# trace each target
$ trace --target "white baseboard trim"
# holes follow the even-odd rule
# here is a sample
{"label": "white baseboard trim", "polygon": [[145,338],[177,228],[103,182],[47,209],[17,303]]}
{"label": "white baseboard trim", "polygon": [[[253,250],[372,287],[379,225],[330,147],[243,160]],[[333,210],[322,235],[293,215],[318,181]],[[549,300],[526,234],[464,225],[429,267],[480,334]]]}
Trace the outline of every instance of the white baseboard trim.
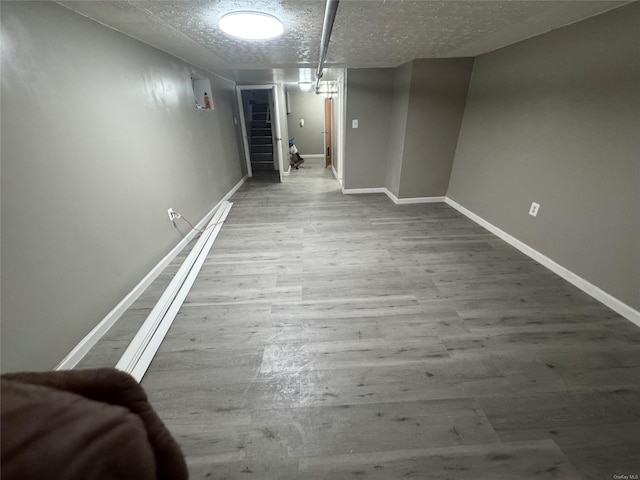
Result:
{"label": "white baseboard trim", "polygon": [[442,196],[438,197],[423,197],[403,198],[397,199],[396,204],[413,204],[436,203],[440,203],[444,202],[446,197]]}
{"label": "white baseboard trim", "polygon": [[[140,296],[173,260],[189,243],[198,232],[192,230],[154,267],[74,348],[55,368],[55,370],[64,370],[73,369],[91,349],[117,321],[122,315]],[[244,184],[248,177],[246,174],[200,221],[196,225],[196,229],[202,229],[220,206],[227,200]]]}
{"label": "white baseboard trim", "polygon": [[448,197],[444,197],[446,203],[526,255],[552,271],[578,288],[632,322],[640,327],[640,312],[576,274],[526,244],[500,229],[464,207]]}
{"label": "white baseboard trim", "polygon": [[282,176],[284,177],[285,176],[290,176],[291,166],[292,165],[288,165],[288,166],[287,170],[282,172]]}
{"label": "white baseboard trim", "polygon": [[340,179],[334,165],[332,165],[331,168],[333,174],[337,181],[338,180],[340,183]]}
{"label": "white baseboard trim", "polygon": [[319,158],[323,158],[324,160],[324,154],[306,154],[300,153],[300,156],[305,159]]}
{"label": "white baseboard trim", "polygon": [[343,194],[360,194],[383,193],[389,197],[394,203],[399,205],[427,203],[440,203],[444,202],[446,197],[442,196],[436,197],[424,197],[402,198],[397,197],[389,190],[385,187],[376,187],[373,188],[342,189]]}
{"label": "white baseboard trim", "polygon": [[386,188],[384,188],[384,192],[393,202],[393,203],[397,205],[399,200],[397,196],[392,192]]}
{"label": "white baseboard trim", "polygon": [[[248,175],[245,175],[216,205],[211,211],[210,213],[215,211],[216,210],[221,206],[223,202],[228,201],[231,196],[232,196],[239,190],[249,177]],[[207,222],[203,220],[203,224]]]}
{"label": "white baseboard trim", "polygon": [[204,232],[200,237],[191,251],[134,337],[118,362],[115,368],[130,374],[139,382],[141,381],[172,324],[198,275],[215,240],[222,227],[231,208],[231,203],[225,201],[215,213]]}
{"label": "white baseboard trim", "polygon": [[382,193],[387,194],[388,190],[387,189],[383,187],[375,188],[363,188],[349,189],[345,189],[343,186],[342,190],[342,194],[363,194]]}

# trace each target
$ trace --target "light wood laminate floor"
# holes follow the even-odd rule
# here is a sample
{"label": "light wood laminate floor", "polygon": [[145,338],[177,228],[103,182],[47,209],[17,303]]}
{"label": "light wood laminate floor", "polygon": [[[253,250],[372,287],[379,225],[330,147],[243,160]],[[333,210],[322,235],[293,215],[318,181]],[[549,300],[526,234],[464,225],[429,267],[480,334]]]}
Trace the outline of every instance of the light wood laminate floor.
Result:
{"label": "light wood laminate floor", "polygon": [[[142,383],[157,411],[182,445],[193,479],[492,479],[612,479],[640,473],[640,329],[444,204],[395,205],[384,195],[343,195],[331,172],[312,164],[291,173],[283,185],[252,179],[233,196],[234,206],[190,293]],[[107,363],[124,348],[121,335],[104,341],[101,355],[87,357],[84,367]],[[148,307],[143,301],[123,324],[133,325]]]}

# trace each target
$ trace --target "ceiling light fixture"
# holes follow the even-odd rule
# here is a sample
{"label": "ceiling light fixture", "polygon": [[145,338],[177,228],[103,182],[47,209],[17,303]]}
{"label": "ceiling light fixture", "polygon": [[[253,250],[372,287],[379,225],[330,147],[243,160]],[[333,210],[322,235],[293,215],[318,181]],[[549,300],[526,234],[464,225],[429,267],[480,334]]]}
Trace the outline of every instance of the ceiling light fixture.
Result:
{"label": "ceiling light fixture", "polygon": [[225,15],[220,19],[219,26],[222,31],[234,37],[251,40],[264,40],[274,38],[280,36],[284,31],[283,25],[278,19],[271,15],[259,12],[232,12]]}
{"label": "ceiling light fixture", "polygon": [[299,82],[298,84],[301,91],[311,91],[311,90],[313,87],[313,82],[309,82],[311,81],[307,82]]}

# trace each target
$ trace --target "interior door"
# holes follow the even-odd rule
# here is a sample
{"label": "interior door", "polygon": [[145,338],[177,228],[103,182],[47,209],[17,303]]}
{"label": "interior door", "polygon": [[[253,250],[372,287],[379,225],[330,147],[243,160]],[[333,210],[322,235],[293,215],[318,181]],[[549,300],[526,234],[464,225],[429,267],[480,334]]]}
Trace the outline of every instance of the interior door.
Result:
{"label": "interior door", "polygon": [[326,98],[324,102],[324,114],[325,126],[324,130],[325,136],[325,168],[332,168],[332,102],[332,98]]}

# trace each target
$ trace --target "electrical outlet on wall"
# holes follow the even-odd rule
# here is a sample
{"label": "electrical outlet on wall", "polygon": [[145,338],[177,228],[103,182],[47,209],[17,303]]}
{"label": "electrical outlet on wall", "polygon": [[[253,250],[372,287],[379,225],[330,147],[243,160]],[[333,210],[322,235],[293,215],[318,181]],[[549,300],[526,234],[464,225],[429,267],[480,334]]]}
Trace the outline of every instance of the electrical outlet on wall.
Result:
{"label": "electrical outlet on wall", "polygon": [[169,215],[169,220],[173,222],[178,216],[178,214],[171,208],[170,207],[167,211],[168,217]]}
{"label": "electrical outlet on wall", "polygon": [[529,215],[536,217],[540,207],[540,204],[535,202],[532,202],[529,212]]}

